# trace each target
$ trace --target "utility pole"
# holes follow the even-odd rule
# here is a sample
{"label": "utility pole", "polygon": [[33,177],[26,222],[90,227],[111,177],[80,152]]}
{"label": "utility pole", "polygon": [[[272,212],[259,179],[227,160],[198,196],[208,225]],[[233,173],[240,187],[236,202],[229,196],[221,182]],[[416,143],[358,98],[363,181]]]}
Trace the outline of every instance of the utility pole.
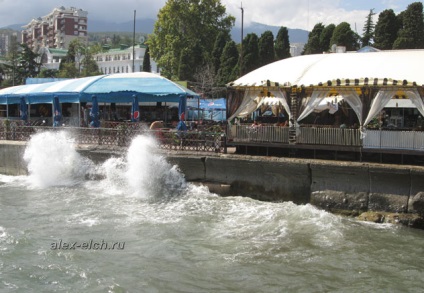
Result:
{"label": "utility pole", "polygon": [[244,14],[244,10],[241,1],[241,8],[240,6],[241,12],[241,45],[240,62],[240,76],[243,76],[243,43],[243,30]]}
{"label": "utility pole", "polygon": [[132,72],[135,72],[135,31],[136,15],[136,10],[134,10],[134,16],[133,33],[133,57]]}

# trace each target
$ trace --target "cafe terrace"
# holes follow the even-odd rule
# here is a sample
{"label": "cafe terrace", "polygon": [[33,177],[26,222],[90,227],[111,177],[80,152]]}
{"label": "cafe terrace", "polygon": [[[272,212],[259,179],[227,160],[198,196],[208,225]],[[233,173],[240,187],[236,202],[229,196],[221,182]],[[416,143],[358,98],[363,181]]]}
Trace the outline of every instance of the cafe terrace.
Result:
{"label": "cafe terrace", "polygon": [[424,91],[424,50],[407,50],[387,51],[366,50],[355,52],[308,55],[289,58],[272,63],[255,70],[228,84],[228,106],[227,115],[229,123],[228,136],[228,144],[236,146],[239,151],[248,153],[255,152],[275,153],[284,149],[291,153],[308,149],[314,153],[320,150],[331,151],[336,154],[346,152],[354,153],[361,158],[365,153],[386,154],[399,154],[402,160],[404,155],[421,156],[424,152],[424,138],[423,125],[424,105],[423,101]]}

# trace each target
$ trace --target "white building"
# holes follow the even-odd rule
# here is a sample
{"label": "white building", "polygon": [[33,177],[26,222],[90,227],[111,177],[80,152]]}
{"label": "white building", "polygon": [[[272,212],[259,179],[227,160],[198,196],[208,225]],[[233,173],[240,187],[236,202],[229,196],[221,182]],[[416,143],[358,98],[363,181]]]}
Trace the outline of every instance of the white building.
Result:
{"label": "white building", "polygon": [[303,43],[294,43],[290,44],[290,51],[291,57],[300,56],[304,48],[305,44]]}
{"label": "white building", "polygon": [[[95,60],[96,60],[99,67],[99,70],[105,74],[118,73],[141,72],[145,53],[147,47],[142,44],[134,47],[122,46],[118,49],[110,49],[100,53],[94,55]],[[151,72],[155,73],[159,73],[159,69],[154,61],[150,57]]]}
{"label": "white building", "polygon": [[[105,49],[104,51],[93,56],[96,61],[100,71],[105,74],[116,73],[121,73],[138,72],[142,71],[142,65],[146,49],[146,45],[136,45],[133,51],[133,47],[123,46],[118,49]],[[61,49],[41,48],[39,52],[44,68],[58,70],[61,61],[67,54],[67,50]],[[159,69],[154,61],[150,58],[151,72],[155,73],[159,73]],[[133,59],[133,53],[135,57]],[[134,70],[132,69],[134,64]]]}

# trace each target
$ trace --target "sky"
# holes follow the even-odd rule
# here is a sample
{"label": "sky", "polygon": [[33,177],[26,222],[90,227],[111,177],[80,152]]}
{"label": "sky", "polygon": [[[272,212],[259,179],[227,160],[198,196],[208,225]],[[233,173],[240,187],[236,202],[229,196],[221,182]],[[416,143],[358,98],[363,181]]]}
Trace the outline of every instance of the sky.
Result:
{"label": "sky", "polygon": [[[327,25],[332,23],[336,25],[342,22],[347,22],[351,25],[351,29],[362,34],[364,24],[371,8],[376,14],[373,20],[377,22],[379,13],[386,9],[392,9],[396,14],[406,9],[409,4],[418,1],[403,0],[286,0],[221,0],[222,4],[226,6],[227,13],[233,15],[236,19],[236,26],[241,27],[241,7],[243,7],[243,24],[247,25],[251,21],[276,26],[284,26],[291,29],[302,29],[310,31],[319,22]],[[0,27],[16,24],[27,24],[33,19],[47,15],[56,7],[63,6],[80,8],[87,11],[89,20],[107,20],[118,23],[132,20],[136,9],[136,18],[156,18],[159,11],[168,0],[36,0],[0,0]]]}

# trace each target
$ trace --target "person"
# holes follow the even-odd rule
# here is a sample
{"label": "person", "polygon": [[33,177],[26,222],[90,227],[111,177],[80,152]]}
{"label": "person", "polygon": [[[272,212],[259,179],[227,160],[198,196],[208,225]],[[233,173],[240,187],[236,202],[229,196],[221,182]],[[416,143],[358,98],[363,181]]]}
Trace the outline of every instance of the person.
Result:
{"label": "person", "polygon": [[254,120],[253,125],[252,123],[251,127],[258,127],[262,125],[256,120]]}

